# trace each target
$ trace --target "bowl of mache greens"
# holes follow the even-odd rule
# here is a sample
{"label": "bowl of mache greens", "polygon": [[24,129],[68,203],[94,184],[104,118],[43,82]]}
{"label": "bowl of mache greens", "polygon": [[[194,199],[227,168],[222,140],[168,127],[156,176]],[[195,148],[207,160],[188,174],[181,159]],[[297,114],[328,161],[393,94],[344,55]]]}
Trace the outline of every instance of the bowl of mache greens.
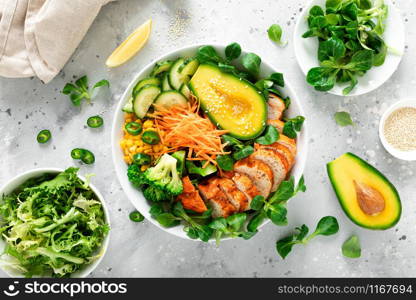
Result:
{"label": "bowl of mache greens", "polygon": [[85,277],[93,271],[100,262],[103,257],[108,245],[110,224],[109,215],[101,194],[94,186],[89,183],[89,176],[83,177],[78,175],[78,168],[71,167],[65,170],[53,168],[46,168],[30,170],[13,178],[0,189],[0,268],[11,277],[67,277],[80,278]]}

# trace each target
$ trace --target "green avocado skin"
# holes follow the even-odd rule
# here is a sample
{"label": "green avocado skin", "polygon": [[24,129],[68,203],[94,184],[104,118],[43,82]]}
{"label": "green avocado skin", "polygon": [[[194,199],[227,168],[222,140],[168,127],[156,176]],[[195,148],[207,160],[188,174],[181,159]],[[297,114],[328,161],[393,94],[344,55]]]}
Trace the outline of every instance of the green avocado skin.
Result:
{"label": "green avocado skin", "polygon": [[382,225],[378,225],[373,226],[366,224],[364,224],[356,220],[355,216],[350,212],[347,205],[342,198],[338,189],[338,185],[337,181],[335,172],[332,169],[332,165],[334,161],[327,163],[327,173],[338,200],[341,206],[345,213],[352,222],[361,227],[374,230],[385,230],[390,228],[396,225],[401,218],[402,208],[401,202],[399,194],[397,190],[391,182],[379,171],[371,165],[353,153],[348,152],[343,155],[348,156],[353,159],[356,163],[360,165],[375,176],[380,178],[388,185],[395,195],[396,200],[399,204],[399,210],[397,215],[394,219],[387,223]]}
{"label": "green avocado skin", "polygon": [[[261,102],[264,106],[263,125],[261,129],[254,133],[250,135],[246,135],[242,136],[235,132],[229,132],[228,134],[238,139],[243,140],[250,140],[255,138],[261,135],[264,130],[266,126],[267,120],[267,102],[263,95],[259,91],[252,83],[245,79],[237,77],[232,74],[222,72],[217,66],[209,64],[202,64],[199,66],[208,66],[218,72],[222,73],[222,76],[226,77],[230,80],[236,80],[239,84],[242,83],[246,84],[256,91],[258,95],[258,101],[262,101]],[[207,114],[209,118],[213,124],[218,124],[218,127],[224,130],[227,130],[227,128],[218,123],[215,117],[215,114],[208,112]],[[193,85],[191,80],[189,83],[189,87],[192,92],[195,96],[199,98],[197,90]],[[203,102],[204,101],[200,101],[201,107],[205,112],[206,108]]]}

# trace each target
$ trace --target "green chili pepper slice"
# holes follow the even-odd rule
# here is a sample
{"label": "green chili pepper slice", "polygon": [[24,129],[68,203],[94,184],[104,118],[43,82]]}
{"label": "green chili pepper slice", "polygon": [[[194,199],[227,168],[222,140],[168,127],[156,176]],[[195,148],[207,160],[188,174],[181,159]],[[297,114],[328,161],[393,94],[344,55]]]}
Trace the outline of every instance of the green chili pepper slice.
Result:
{"label": "green chili pepper slice", "polygon": [[92,128],[97,128],[101,127],[104,123],[104,122],[103,118],[97,115],[98,116],[93,116],[89,117],[87,121],[87,125]]}
{"label": "green chili pepper slice", "polygon": [[142,131],[142,125],[140,123],[134,122],[130,122],[125,125],[125,127],[126,131],[130,134],[134,136],[139,135]]}
{"label": "green chili pepper slice", "polygon": [[148,130],[150,131],[146,131],[143,133],[141,138],[143,142],[148,144],[153,145],[157,144],[160,142],[160,138],[159,135],[156,131]]}
{"label": "green chili pepper slice", "polygon": [[143,153],[138,153],[134,155],[133,158],[134,163],[141,166],[142,165],[146,165],[151,163],[151,156]]}
{"label": "green chili pepper slice", "polygon": [[40,131],[37,136],[37,142],[43,144],[49,141],[51,137],[51,132],[49,130],[45,129]]}
{"label": "green chili pepper slice", "polygon": [[81,161],[86,164],[93,164],[95,161],[95,157],[93,153],[91,151],[87,150],[84,149],[84,154],[81,158]]}
{"label": "green chili pepper slice", "polygon": [[133,211],[135,212],[131,212],[129,216],[130,220],[134,222],[141,222],[145,219],[143,215],[139,212],[137,211]]}
{"label": "green chili pepper slice", "polygon": [[71,151],[71,157],[74,159],[80,159],[84,156],[85,152],[85,150],[80,148],[76,148]]}

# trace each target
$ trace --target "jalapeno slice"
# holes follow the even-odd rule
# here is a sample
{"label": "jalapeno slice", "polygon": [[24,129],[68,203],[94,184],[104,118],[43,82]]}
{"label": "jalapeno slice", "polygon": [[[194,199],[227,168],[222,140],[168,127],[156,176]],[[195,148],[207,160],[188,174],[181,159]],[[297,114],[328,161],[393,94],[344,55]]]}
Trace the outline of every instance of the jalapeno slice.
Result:
{"label": "jalapeno slice", "polygon": [[126,131],[130,134],[135,136],[140,134],[142,131],[142,125],[140,123],[134,122],[130,122],[125,125],[125,127]]}
{"label": "jalapeno slice", "polygon": [[141,166],[142,165],[147,165],[151,163],[151,156],[143,153],[138,153],[134,155],[133,156],[133,160],[136,164]]}
{"label": "jalapeno slice", "polygon": [[148,130],[150,131],[146,131],[143,133],[141,138],[143,142],[148,144],[153,145],[157,144],[160,142],[160,138],[159,135],[156,131]]}
{"label": "jalapeno slice", "polygon": [[80,159],[84,156],[85,152],[85,150],[80,148],[76,148],[71,151],[71,157],[74,159]]}
{"label": "jalapeno slice", "polygon": [[93,116],[89,117],[87,121],[87,125],[92,128],[97,128],[101,127],[104,123],[104,121],[102,117],[97,115],[98,116]]}
{"label": "jalapeno slice", "polygon": [[37,136],[37,142],[43,144],[49,141],[51,137],[51,132],[49,130],[45,129],[40,131]]}
{"label": "jalapeno slice", "polygon": [[131,212],[129,215],[130,220],[134,222],[142,222],[144,220],[144,216],[139,212],[137,211],[133,211],[135,212]]}
{"label": "jalapeno slice", "polygon": [[84,149],[84,154],[81,158],[81,161],[86,164],[93,164],[95,161],[95,157],[93,153],[91,151],[87,150]]}

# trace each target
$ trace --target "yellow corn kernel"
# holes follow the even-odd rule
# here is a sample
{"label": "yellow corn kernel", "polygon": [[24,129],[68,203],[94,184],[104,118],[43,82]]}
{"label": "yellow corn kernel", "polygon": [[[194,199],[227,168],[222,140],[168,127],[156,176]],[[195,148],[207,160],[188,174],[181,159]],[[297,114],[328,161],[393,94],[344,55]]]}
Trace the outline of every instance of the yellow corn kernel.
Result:
{"label": "yellow corn kernel", "polygon": [[136,150],[137,146],[135,145],[134,145],[130,147],[129,150],[130,152],[134,152]]}
{"label": "yellow corn kernel", "polygon": [[143,128],[151,128],[153,125],[153,121],[151,120],[146,120],[143,124]]}
{"label": "yellow corn kernel", "polygon": [[144,147],[143,146],[139,146],[141,147],[136,148],[137,153],[140,153],[144,151]]}
{"label": "yellow corn kernel", "polygon": [[146,151],[147,150],[150,149],[151,151],[152,147],[152,146],[148,144],[144,144],[143,147]]}
{"label": "yellow corn kernel", "polygon": [[160,144],[155,145],[153,147],[153,151],[156,152],[160,152],[162,150],[163,146]]}
{"label": "yellow corn kernel", "polygon": [[136,146],[142,146],[143,144],[142,140],[140,139],[138,140],[136,140],[135,143]]}
{"label": "yellow corn kernel", "polygon": [[151,149],[145,149],[144,152],[146,154],[152,153],[154,151]]}
{"label": "yellow corn kernel", "polygon": [[133,145],[133,141],[129,139],[130,140],[127,140],[126,144],[129,148],[130,147]]}
{"label": "yellow corn kernel", "polygon": [[149,166],[147,165],[142,165],[141,167],[141,171],[146,171],[147,170]]}

